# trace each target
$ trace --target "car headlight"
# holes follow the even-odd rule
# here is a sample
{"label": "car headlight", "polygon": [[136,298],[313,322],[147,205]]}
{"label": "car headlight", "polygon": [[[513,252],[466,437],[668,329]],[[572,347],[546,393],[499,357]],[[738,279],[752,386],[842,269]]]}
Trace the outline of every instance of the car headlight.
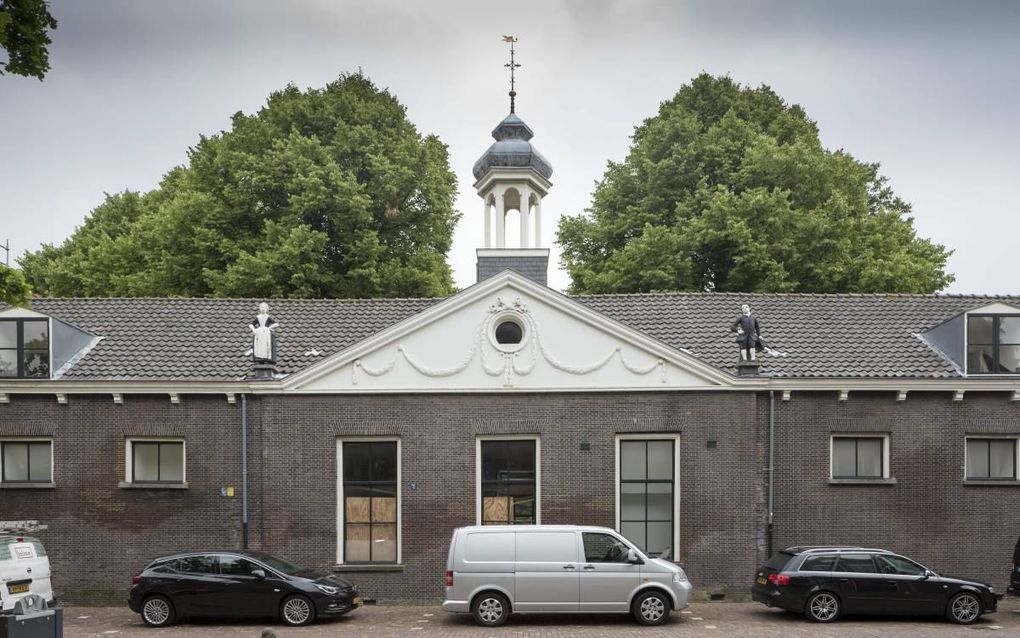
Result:
{"label": "car headlight", "polygon": [[688,579],[684,571],[680,570],[674,572],[672,579],[673,583],[680,583],[687,582]]}
{"label": "car headlight", "polygon": [[324,593],[330,595],[336,595],[339,591],[338,587],[315,583],[315,585],[318,589]]}

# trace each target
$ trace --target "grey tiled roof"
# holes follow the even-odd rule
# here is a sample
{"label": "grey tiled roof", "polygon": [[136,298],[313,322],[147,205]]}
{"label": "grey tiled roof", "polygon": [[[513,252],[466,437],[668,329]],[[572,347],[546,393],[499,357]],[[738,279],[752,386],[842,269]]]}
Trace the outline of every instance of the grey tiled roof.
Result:
{"label": "grey tiled roof", "polygon": [[[997,302],[1020,304],[1020,297],[903,295],[848,295],[699,293],[579,296],[574,299],[594,310],[731,373],[738,355],[730,325],[740,312],[740,305],[748,302],[759,319],[766,344],[786,356],[762,356],[762,373],[790,377],[958,378],[955,367],[923,343],[916,335],[962,312]],[[259,300],[247,299],[47,298],[33,300],[32,309],[61,319],[104,338],[64,375],[65,379],[144,380],[232,380],[245,378],[251,370],[249,322],[254,318]],[[271,300],[270,313],[280,325],[278,367],[283,374],[298,371],[436,303],[441,299],[372,299],[368,300]]]}

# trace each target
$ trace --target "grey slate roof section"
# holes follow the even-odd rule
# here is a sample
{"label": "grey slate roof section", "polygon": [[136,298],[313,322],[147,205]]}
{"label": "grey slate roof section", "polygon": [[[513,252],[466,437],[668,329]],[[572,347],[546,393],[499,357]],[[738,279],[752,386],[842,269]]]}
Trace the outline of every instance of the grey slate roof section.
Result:
{"label": "grey slate roof section", "polygon": [[[804,378],[959,378],[959,371],[916,335],[966,311],[997,302],[1020,304],[1020,297],[903,295],[846,295],[702,293],[578,296],[573,299],[598,312],[733,374],[738,352],[730,326],[745,302],[759,318],[766,343],[787,356],[762,356],[762,374]],[[257,312],[258,299],[79,299],[34,299],[32,309],[76,325],[104,338],[62,377],[67,380],[234,380],[246,378],[251,371],[249,323]],[[279,325],[279,370],[291,374],[432,306],[441,299],[372,299],[368,300],[269,300],[270,312]],[[305,354],[315,349],[320,356]]]}
{"label": "grey slate roof section", "polygon": [[546,254],[542,256],[530,255],[526,256],[490,255],[479,255],[476,264],[476,274],[478,283],[497,275],[505,270],[512,270],[544,286],[547,286],[548,264],[549,258]]}

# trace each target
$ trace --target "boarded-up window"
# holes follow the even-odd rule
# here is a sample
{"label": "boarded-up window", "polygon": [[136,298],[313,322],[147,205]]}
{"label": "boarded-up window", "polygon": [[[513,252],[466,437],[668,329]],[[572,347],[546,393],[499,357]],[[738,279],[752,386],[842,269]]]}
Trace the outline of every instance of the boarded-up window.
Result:
{"label": "boarded-up window", "polygon": [[397,562],[397,528],[398,496],[397,473],[397,443],[393,441],[367,442],[346,442],[342,443],[344,530],[344,562]]}
{"label": "boarded-up window", "polygon": [[537,481],[536,440],[481,440],[481,506],[483,524],[536,524]]}

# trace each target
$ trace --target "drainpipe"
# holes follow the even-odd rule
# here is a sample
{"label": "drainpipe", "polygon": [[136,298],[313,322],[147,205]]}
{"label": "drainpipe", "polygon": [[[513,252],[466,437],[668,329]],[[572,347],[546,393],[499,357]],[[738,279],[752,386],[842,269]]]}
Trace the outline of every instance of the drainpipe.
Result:
{"label": "drainpipe", "polygon": [[242,549],[248,549],[248,475],[247,458],[248,454],[247,445],[247,409],[246,394],[242,393],[241,396],[241,424],[240,422],[241,435],[240,441],[241,445],[241,476],[242,480],[241,489],[242,519]]}
{"label": "drainpipe", "polygon": [[774,458],[775,436],[775,411],[774,390],[769,390],[769,422],[768,445],[768,501],[767,524],[767,533],[766,544],[767,554],[766,559],[772,556],[773,550],[774,498]]}

